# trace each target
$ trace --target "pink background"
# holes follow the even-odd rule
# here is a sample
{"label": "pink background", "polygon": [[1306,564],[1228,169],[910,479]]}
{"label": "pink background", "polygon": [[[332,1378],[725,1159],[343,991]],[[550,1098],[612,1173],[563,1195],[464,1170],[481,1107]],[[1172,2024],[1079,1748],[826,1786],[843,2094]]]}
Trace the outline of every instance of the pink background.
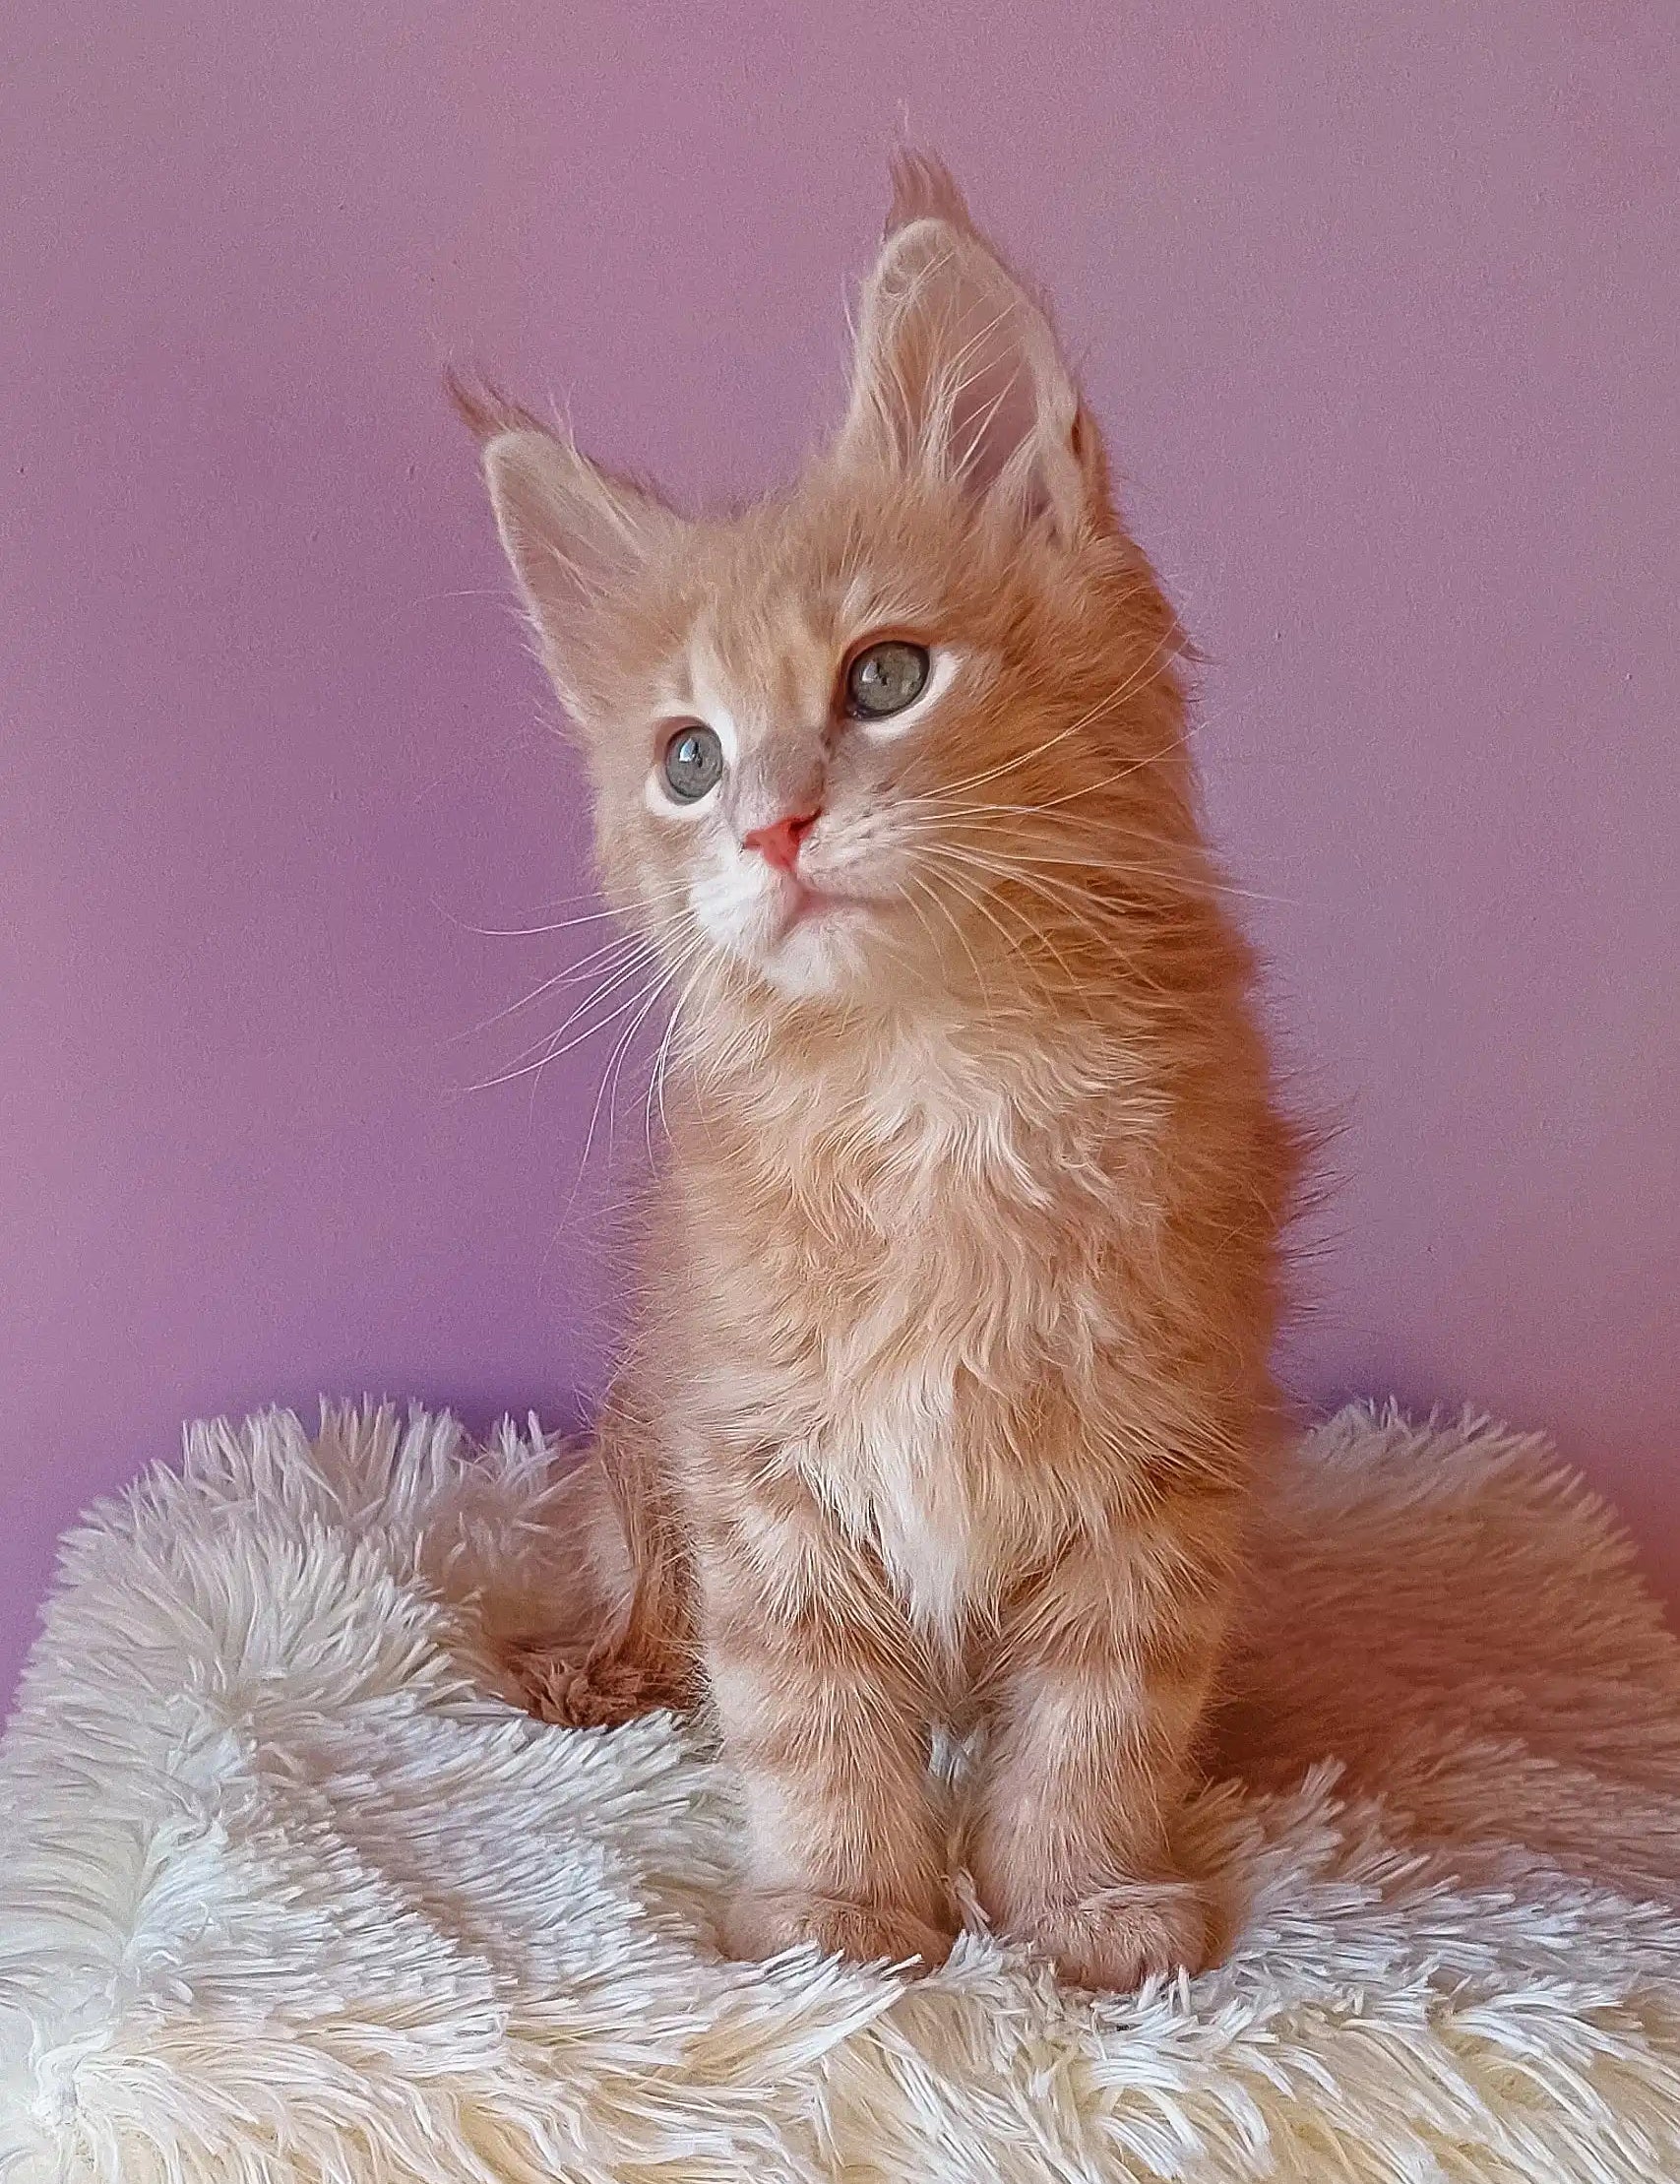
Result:
{"label": "pink background", "polygon": [[[555,0],[335,0],[285,9],[54,0],[0,49],[0,369],[6,520],[0,545],[0,1677],[22,1653],[56,1532],[89,1498],[173,1447],[182,1414],[372,1389],[490,1411],[588,1396],[614,1317],[599,1138],[580,1188],[579,1160],[607,1041],[502,1088],[471,1092],[561,1013],[472,1029],[590,945],[598,928],[494,939],[587,887],[579,791],[517,634],[467,445],[437,393],[444,361],[490,363],[529,397],[564,399],[590,445],[707,495],[778,478],[839,403],[843,295],[869,254],[897,129],[951,158],[983,216],[1051,285],[1118,457],[1129,504],[1210,655],[1202,738],[1213,818],[1276,968],[1275,1003],[1311,1098],[1345,1112],[1289,1372],[1315,1405],[1356,1391],[1484,1406],[1546,1428],[1623,1504],[1674,1589],[1680,903],[1676,669],[1675,40],[1670,0],[1295,0],[606,6]],[[643,1134],[627,1093],[619,1152]]]}

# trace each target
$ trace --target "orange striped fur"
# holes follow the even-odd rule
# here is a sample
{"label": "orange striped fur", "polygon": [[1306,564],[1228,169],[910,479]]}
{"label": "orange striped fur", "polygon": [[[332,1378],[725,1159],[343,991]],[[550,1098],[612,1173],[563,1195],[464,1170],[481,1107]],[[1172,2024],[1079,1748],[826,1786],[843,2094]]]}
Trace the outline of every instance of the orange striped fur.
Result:
{"label": "orange striped fur", "polygon": [[[840,434],[789,493],[723,520],[690,523],[516,410],[469,401],[501,529],[544,656],[591,764],[604,888],[666,979],[668,1157],[654,1198],[637,1322],[602,1442],[629,1547],[616,1620],[588,1660],[545,1665],[549,1703],[576,1719],[705,1691],[745,1790],[746,1867],[725,1941],[754,1957],[805,1940],[859,1958],[945,1955],[957,1919],[929,1739],[942,1723],[970,1735],[965,1856],[984,1911],[1085,1984],[1117,1988],[1205,1956],[1208,1912],[1176,1855],[1173,1826],[1217,1662],[1251,1483],[1280,1418],[1267,1361],[1279,1306],[1278,1241],[1298,1162],[1251,1005],[1252,966],[1196,822],[1176,618],[1113,510],[1101,443],[1039,306],[979,235],[943,170],[903,160],[889,233],[861,297],[852,399]],[[926,653],[924,693],[891,722],[848,717],[848,663],[887,639]],[[694,804],[674,803],[663,774],[671,739],[695,722],[718,736],[722,778]],[[746,840],[790,814],[808,824],[788,871]]]}

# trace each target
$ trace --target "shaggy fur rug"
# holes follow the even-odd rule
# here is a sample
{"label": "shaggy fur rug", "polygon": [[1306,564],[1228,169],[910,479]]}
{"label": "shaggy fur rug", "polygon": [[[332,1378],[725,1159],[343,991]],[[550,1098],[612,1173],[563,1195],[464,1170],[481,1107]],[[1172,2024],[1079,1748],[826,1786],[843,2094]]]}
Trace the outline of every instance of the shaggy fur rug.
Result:
{"label": "shaggy fur rug", "polygon": [[720,1962],[712,1935],[734,1841],[727,1785],[696,1731],[655,1716],[613,1733],[544,1727],[508,1703],[496,1641],[540,1619],[566,1546],[555,1520],[558,1449],[511,1431],[475,1457],[448,1419],[335,1413],[313,1441],[289,1415],[192,1432],[183,1473],[157,1471],[73,1535],[0,1761],[0,2173],[19,2184],[320,2184],[933,2180],[1649,2180],[1680,2178],[1680,1659],[1607,1517],[1532,1444],[1481,1422],[1447,1430],[1350,1410],[1308,1439],[1285,1474],[1268,1527],[1212,1783],[1194,1811],[1194,1850],[1226,1896],[1229,1953],[1214,1971],[1127,1998],[1059,1991],[1041,1966],[976,1933],[927,1981],[798,1957],[756,1967]]}

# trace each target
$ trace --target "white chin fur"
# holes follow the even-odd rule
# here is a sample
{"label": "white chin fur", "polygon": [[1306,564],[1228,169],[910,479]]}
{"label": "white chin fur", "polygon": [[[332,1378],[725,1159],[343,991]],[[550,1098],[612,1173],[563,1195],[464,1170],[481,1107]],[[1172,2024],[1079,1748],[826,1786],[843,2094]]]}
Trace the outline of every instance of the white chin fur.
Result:
{"label": "white chin fur", "polygon": [[866,967],[859,919],[853,912],[839,916],[805,917],[756,958],[756,966],[771,985],[789,998],[811,998],[836,992],[859,980]]}
{"label": "white chin fur", "polygon": [[812,998],[840,991],[867,973],[867,916],[847,907],[810,912],[787,925],[783,908],[767,894],[755,892],[749,899],[698,899],[695,908],[716,946],[757,971],[774,989],[789,998]]}

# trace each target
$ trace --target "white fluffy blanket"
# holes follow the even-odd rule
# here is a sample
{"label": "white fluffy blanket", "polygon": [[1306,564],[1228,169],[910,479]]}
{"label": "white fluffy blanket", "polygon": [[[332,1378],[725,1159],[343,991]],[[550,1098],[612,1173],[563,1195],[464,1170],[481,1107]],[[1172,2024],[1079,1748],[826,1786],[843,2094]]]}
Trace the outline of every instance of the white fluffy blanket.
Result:
{"label": "white fluffy blanket", "polygon": [[1248,1622],[1251,1650],[1195,1835],[1229,1896],[1230,1953],[1206,1976],[1125,1999],[1060,1992],[1041,1968],[976,1934],[928,1981],[795,1958],[763,1968],[719,1962],[712,1930],[734,1840],[726,1785],[694,1733],[658,1716],[612,1734],[542,1727],[506,1703],[489,1644],[553,1584],[556,1448],[511,1432],[474,1458],[448,1419],[334,1414],[314,1442],[288,1415],[192,1433],[182,1475],[159,1470],[74,1534],[0,1762],[0,2176],[143,2184],[300,2180],[974,2180],[1193,2179],[1643,2180],[1680,2178],[1680,1663],[1613,1528],[1534,1445],[1476,1422],[1446,1431],[1350,1410],[1309,1439],[1282,1486]]}

